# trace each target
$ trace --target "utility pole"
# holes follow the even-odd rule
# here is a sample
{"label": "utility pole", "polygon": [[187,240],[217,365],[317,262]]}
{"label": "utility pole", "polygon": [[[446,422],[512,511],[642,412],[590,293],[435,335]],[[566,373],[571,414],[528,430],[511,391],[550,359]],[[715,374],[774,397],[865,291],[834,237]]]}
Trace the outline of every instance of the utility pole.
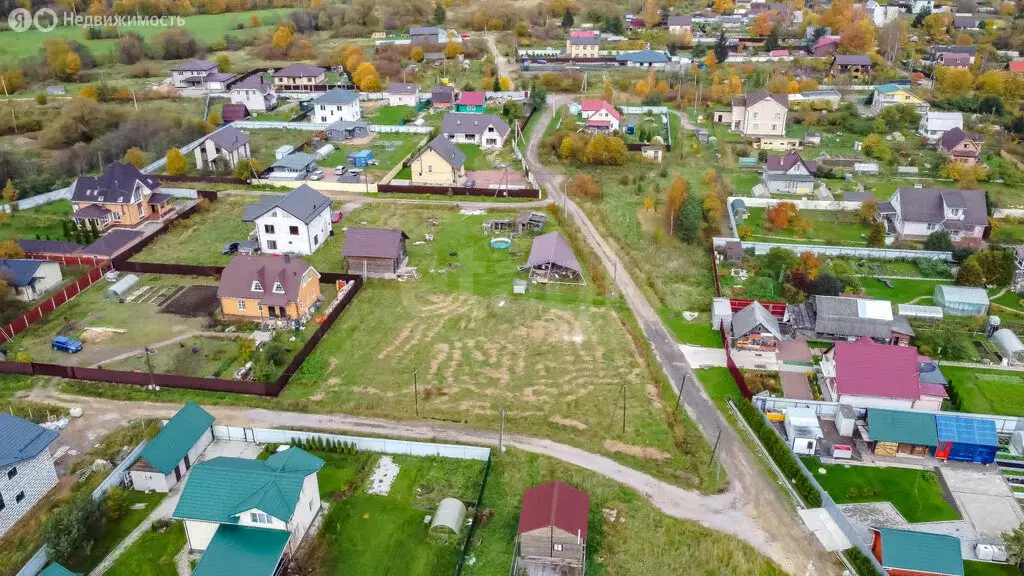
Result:
{"label": "utility pole", "polygon": [[138,106],[137,101],[136,94],[134,89],[131,90],[133,101],[134,106],[136,113],[138,110]]}
{"label": "utility pole", "polygon": [[563,184],[563,218],[567,220],[567,182]]}
{"label": "utility pole", "polygon": [[414,369],[413,373],[414,385],[414,396],[415,410],[415,414],[417,418],[419,417],[418,404],[418,384],[417,379],[418,369]]}
{"label": "utility pole", "polygon": [[626,423],[626,393],[627,381],[624,380],[622,384],[622,393],[623,397],[622,400],[623,411],[622,416],[622,434],[625,435]]}
{"label": "utility pole", "polygon": [[501,408],[499,411],[500,418],[499,427],[499,448],[498,452],[499,456],[503,453],[503,434],[505,414],[505,409]]}
{"label": "utility pole", "polygon": [[684,374],[682,382],[679,389],[677,400],[677,405],[675,411],[677,415],[682,403],[686,381],[687,381],[688,375]]}
{"label": "utility pole", "polygon": [[[10,109],[12,117],[12,120],[16,135],[19,131],[17,125],[16,117],[14,109],[13,104],[9,102]],[[7,88],[5,79],[1,73],[0,76],[0,82],[3,86],[5,97],[9,98],[10,95]]]}
{"label": "utility pole", "polygon": [[151,387],[155,387],[154,377],[154,373],[150,356],[151,350],[147,345],[144,349],[146,362],[150,378],[149,377]]}

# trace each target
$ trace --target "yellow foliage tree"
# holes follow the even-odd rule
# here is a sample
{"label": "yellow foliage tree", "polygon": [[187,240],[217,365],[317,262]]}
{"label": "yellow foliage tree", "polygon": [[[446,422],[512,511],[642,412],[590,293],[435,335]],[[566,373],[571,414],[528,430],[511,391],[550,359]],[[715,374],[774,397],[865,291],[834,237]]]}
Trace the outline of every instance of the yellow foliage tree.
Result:
{"label": "yellow foliage tree", "polygon": [[613,101],[614,90],[610,82],[606,80],[602,87],[602,98],[607,102],[612,103]]}
{"label": "yellow foliage tree", "polygon": [[705,57],[704,61],[706,65],[709,69],[714,69],[718,63],[717,59],[714,52],[709,51]]}
{"label": "yellow foliage tree", "polygon": [[799,92],[811,91],[815,91],[819,89],[819,84],[817,80],[812,78],[807,78],[798,80]]}
{"label": "yellow foliage tree", "polygon": [[124,163],[130,164],[140,169],[148,164],[148,160],[144,151],[137,147],[130,147],[125,153],[122,159]]}
{"label": "yellow foliage tree", "polygon": [[926,34],[930,39],[937,43],[948,41],[949,37],[949,29],[952,24],[952,15],[948,12],[943,12],[939,13],[934,13],[929,15],[923,19],[922,24]]}
{"label": "yellow foliage tree", "polygon": [[171,175],[183,175],[188,172],[188,168],[185,157],[178,148],[170,148],[166,155],[166,172]]}
{"label": "yellow foliage tree", "polygon": [[81,88],[79,92],[79,96],[96,101],[98,101],[99,97],[99,91],[93,84],[88,84]]}
{"label": "yellow foliage tree", "polygon": [[973,44],[973,40],[970,35],[964,33],[960,33],[956,39],[956,46],[969,46]]}
{"label": "yellow foliage tree", "polygon": [[[876,50],[877,31],[870,17],[865,14],[860,18],[843,26],[840,30],[840,36],[839,46],[841,50],[847,53],[860,54],[870,54]],[[860,12],[863,10],[859,8],[855,11]]]}
{"label": "yellow foliage tree", "polygon": [[0,241],[0,258],[23,258],[25,254],[24,250],[13,240],[7,240],[5,241]]}
{"label": "yellow foliage tree", "polygon": [[444,51],[445,58],[454,58],[463,53],[462,44],[451,41],[446,44]]}
{"label": "yellow foliage tree", "polygon": [[692,33],[688,30],[684,29],[683,31],[675,36],[677,43],[684,48],[688,48],[692,47],[693,43],[693,37]]}
{"label": "yellow foliage tree", "polygon": [[288,26],[283,24],[278,27],[273,36],[272,41],[272,45],[275,50],[279,52],[284,53],[288,51],[292,44],[294,35],[292,29]]}
{"label": "yellow foliage tree", "polygon": [[65,57],[64,64],[64,73],[63,77],[71,79],[76,79],[81,68],[81,60],[78,54],[73,51],[69,51]]}
{"label": "yellow foliage tree", "polygon": [[730,14],[735,10],[735,5],[733,0],[715,0],[713,6],[713,10],[721,14]]}
{"label": "yellow foliage tree", "polygon": [[935,90],[940,97],[947,97],[969,93],[974,84],[974,76],[968,68],[958,67],[950,67],[941,65],[936,67],[935,72]]}
{"label": "yellow foliage tree", "polygon": [[771,14],[768,12],[762,12],[756,16],[750,30],[753,35],[760,36],[768,36],[772,31],[774,27]]}
{"label": "yellow foliage tree", "polygon": [[795,94],[800,92],[800,88],[799,83],[795,80],[789,80],[787,87],[787,94]]}
{"label": "yellow foliage tree", "polygon": [[728,88],[727,92],[729,96],[733,96],[741,94],[743,92],[742,81],[740,77],[735,74],[731,74],[729,78],[728,83]]}
{"label": "yellow foliage tree", "polygon": [[640,18],[644,23],[646,27],[651,28],[657,26],[660,21],[660,8],[658,0],[645,0],[640,13]]}
{"label": "yellow foliage tree", "polygon": [[19,192],[14,185],[12,180],[8,179],[0,195],[6,203],[13,204],[17,200],[19,196]]}
{"label": "yellow foliage tree", "polygon": [[472,28],[476,31],[482,31],[486,28],[487,16],[482,11],[478,11],[473,15],[472,24]]}
{"label": "yellow foliage tree", "polygon": [[979,75],[975,81],[974,88],[984,95],[989,96],[1003,97],[1006,91],[1007,83],[1007,72],[1002,70],[988,70]]}
{"label": "yellow foliage tree", "polygon": [[499,80],[499,86],[502,92],[506,92],[512,90],[512,83],[511,78],[502,76]]}
{"label": "yellow foliage tree", "polygon": [[650,87],[646,80],[641,80],[636,82],[634,86],[634,93],[641,97],[646,97],[650,91]]}
{"label": "yellow foliage tree", "polygon": [[424,51],[422,47],[418,46],[414,46],[410,52],[410,57],[413,61],[417,62],[421,62],[424,57]]}

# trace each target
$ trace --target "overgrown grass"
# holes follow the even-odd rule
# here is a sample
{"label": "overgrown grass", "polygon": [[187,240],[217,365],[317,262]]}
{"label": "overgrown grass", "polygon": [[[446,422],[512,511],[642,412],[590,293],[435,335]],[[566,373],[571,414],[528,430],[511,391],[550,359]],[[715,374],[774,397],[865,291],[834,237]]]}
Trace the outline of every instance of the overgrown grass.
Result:
{"label": "overgrown grass", "polygon": [[[119,543],[151,514],[156,506],[162,501],[166,494],[141,492],[133,490],[124,490],[124,496],[128,504],[128,508],[124,516],[116,521],[108,521],[104,528],[102,535],[95,542],[87,555],[76,557],[66,567],[72,570],[87,573],[97,566]],[[132,505],[145,505],[140,509],[131,509]]]}
{"label": "overgrown grass", "polygon": [[858,220],[856,212],[839,212],[815,210],[804,210],[800,212],[801,216],[810,220],[813,226],[805,236],[799,236],[793,229],[773,230],[767,227],[765,216],[766,208],[750,208],[748,216],[743,223],[751,228],[752,232],[751,240],[764,240],[785,243],[797,243],[860,246],[866,246],[866,238],[870,228]]}
{"label": "overgrown grass", "polygon": [[257,203],[258,199],[255,195],[223,196],[211,204],[208,210],[196,214],[177,225],[151,243],[141,252],[132,259],[136,261],[149,262],[223,266],[230,261],[231,255],[223,255],[219,252],[229,242],[246,240],[255,225],[241,221],[246,205]]}
{"label": "overgrown grass", "polygon": [[1000,564],[978,561],[964,560],[964,576],[1020,576],[1020,571],[1011,564]]}
{"label": "overgrown grass", "polygon": [[73,210],[70,200],[58,200],[58,201],[27,209],[14,212],[9,223],[4,225],[0,226],[0,241],[15,239],[34,239],[38,236],[42,239],[47,239],[65,241],[61,222],[67,221]]}

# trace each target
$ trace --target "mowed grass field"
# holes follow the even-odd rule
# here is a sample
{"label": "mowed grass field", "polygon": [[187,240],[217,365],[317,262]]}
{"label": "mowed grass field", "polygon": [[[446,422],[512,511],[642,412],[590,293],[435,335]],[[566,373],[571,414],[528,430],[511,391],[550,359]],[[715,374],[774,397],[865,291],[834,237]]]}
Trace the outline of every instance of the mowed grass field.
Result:
{"label": "mowed grass field", "polygon": [[[837,465],[824,465],[814,457],[802,457],[803,462],[830,496],[839,504],[890,501],[909,523],[930,522],[960,519],[960,515],[943,497],[940,481],[935,471],[897,468],[877,468],[865,466]],[[818,468],[823,468],[826,473],[820,473]]]}
{"label": "mowed grass field", "polygon": [[160,531],[149,529],[121,555],[105,573],[112,576],[174,576],[178,574],[175,562],[175,557],[186,544],[186,537],[183,523],[179,521],[174,521],[171,526]]}
{"label": "mowed grass field", "polygon": [[991,370],[950,366],[942,366],[942,372],[959,393],[962,411],[971,413],[1003,415],[1024,417],[1024,372]]}
{"label": "mowed grass field", "polygon": [[246,240],[255,224],[242,222],[242,217],[245,207],[258,202],[258,196],[239,195],[237,196],[224,196],[211,203],[209,210],[193,215],[158,238],[132,259],[136,261],[149,262],[224,266],[230,261],[230,256],[220,254],[221,249],[229,242]]}
{"label": "mowed grass field", "polygon": [[67,200],[59,200],[59,201],[24,210],[18,211],[13,214],[9,223],[0,227],[0,241],[19,239],[35,239],[38,235],[41,239],[64,240],[61,222],[67,220],[73,211],[71,202]]}
{"label": "mowed grass field", "polygon": [[800,212],[801,216],[809,219],[814,225],[805,237],[799,237],[792,229],[774,230],[767,228],[764,208],[750,208],[748,216],[743,223],[751,228],[753,234],[751,240],[771,240],[784,243],[799,243],[857,246],[866,246],[866,237],[870,228],[858,220],[856,212],[840,212],[804,210]]}
{"label": "mowed grass field", "polygon": [[894,287],[890,288],[877,279],[870,277],[862,277],[861,282],[867,296],[878,299],[888,300],[896,304],[907,303],[917,300],[916,304],[929,305],[933,303],[931,299],[937,284],[952,284],[952,280],[919,280],[893,279],[889,280]]}

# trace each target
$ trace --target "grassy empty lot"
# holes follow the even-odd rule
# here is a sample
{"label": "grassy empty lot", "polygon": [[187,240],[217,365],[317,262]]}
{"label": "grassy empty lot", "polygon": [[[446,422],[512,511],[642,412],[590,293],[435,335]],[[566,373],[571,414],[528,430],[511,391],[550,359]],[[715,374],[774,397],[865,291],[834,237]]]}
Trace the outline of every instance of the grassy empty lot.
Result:
{"label": "grassy empty lot", "polygon": [[908,303],[919,298],[929,300],[915,303],[929,305],[933,304],[930,300],[937,284],[952,284],[951,280],[916,280],[894,279],[889,280],[894,288],[889,288],[876,278],[863,277],[861,282],[867,296],[878,299],[889,300],[895,304],[902,303]]}
{"label": "grassy empty lot", "polygon": [[659,315],[677,340],[683,343],[714,348],[722,348],[723,344],[720,332],[715,330],[711,327],[710,314],[702,313],[692,321],[687,321],[681,314],[672,312],[665,307],[658,311]]}
{"label": "grassy empty lot", "polygon": [[186,538],[183,523],[175,520],[170,526],[159,531],[153,530],[147,531],[122,554],[105,573],[111,576],[174,576],[178,574],[174,558],[186,544]]}
{"label": "grassy empty lot", "polygon": [[957,390],[960,397],[962,411],[983,414],[993,414],[1024,417],[1024,373],[1018,372],[980,369],[949,366],[942,366],[942,372]]}
{"label": "grassy empty lot", "polygon": [[[275,150],[284,145],[294,146],[297,150],[305,141],[311,141],[314,133],[309,131],[290,129],[256,129],[247,131],[251,139],[250,150],[252,157],[259,162],[261,168],[266,169],[276,161]],[[190,167],[194,167],[194,153],[186,156]]]}
{"label": "grassy empty lot", "polygon": [[[841,465],[824,465],[814,457],[802,457],[803,462],[830,496],[839,504],[890,501],[907,521],[912,523],[956,520],[961,517],[952,506],[944,499],[939,478],[935,472],[900,468],[877,468],[865,466]],[[826,472],[821,474],[818,468],[824,468]]]}
{"label": "grassy empty lot", "polygon": [[230,261],[230,256],[219,253],[227,242],[246,240],[255,226],[251,223],[242,222],[242,215],[246,206],[258,202],[257,196],[238,195],[240,196],[224,196],[210,204],[209,210],[195,215],[177,225],[154,241],[145,249],[133,258],[135,261],[224,266]]}
{"label": "grassy empty lot", "polygon": [[72,212],[72,203],[67,200],[60,200],[55,202],[28,209],[15,212],[9,224],[0,226],[0,241],[15,239],[34,239],[38,236],[43,239],[64,240],[61,222],[67,220]]}
{"label": "grassy empty lot", "polygon": [[404,118],[411,113],[415,112],[415,108],[410,106],[392,106],[384,105],[378,107],[362,118],[363,120],[375,125],[399,125]]}
{"label": "grassy empty lot", "polygon": [[750,208],[748,217],[742,222],[752,229],[752,240],[769,240],[785,243],[800,243],[838,245],[865,246],[869,227],[858,220],[856,212],[840,212],[804,210],[799,213],[811,221],[813,226],[805,237],[799,237],[792,229],[778,230],[771,230],[766,225],[764,208]]}
{"label": "grassy empty lot", "polygon": [[[234,370],[240,363],[236,361],[238,350],[238,340],[231,338],[192,337],[173,345],[158,349],[149,356],[154,372],[191,376],[205,377],[219,375],[230,378]],[[115,370],[148,371],[145,356],[136,356],[127,359],[103,364],[105,368]]]}

